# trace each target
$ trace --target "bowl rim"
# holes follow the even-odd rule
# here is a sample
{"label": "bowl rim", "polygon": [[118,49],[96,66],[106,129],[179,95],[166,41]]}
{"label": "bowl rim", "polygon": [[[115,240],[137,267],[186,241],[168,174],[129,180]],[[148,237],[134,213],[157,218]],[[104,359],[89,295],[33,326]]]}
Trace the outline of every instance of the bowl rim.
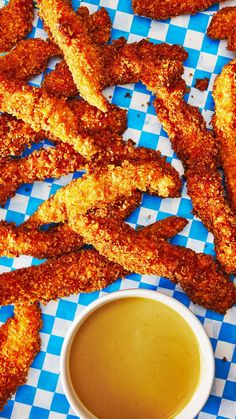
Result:
{"label": "bowl rim", "polygon": [[172,297],[159,291],[150,290],[137,288],[138,289],[130,289],[120,290],[110,293],[99,298],[94,301],[82,310],[72,323],[68,331],[63,344],[60,359],[60,373],[62,382],[62,386],[66,396],[74,412],[82,419],[97,419],[83,404],[75,392],[70,379],[68,369],[70,348],[75,334],[83,322],[95,311],[100,307],[108,303],[122,298],[137,297],[145,298],[157,301],[165,304],[177,312],[188,324],[195,335],[199,346],[200,354],[201,368],[199,382],[195,392],[185,407],[174,419],[193,419],[199,413],[206,402],[210,394],[214,379],[215,371],[215,363],[213,349],[208,336],[203,326],[197,317],[192,313],[190,309]]}

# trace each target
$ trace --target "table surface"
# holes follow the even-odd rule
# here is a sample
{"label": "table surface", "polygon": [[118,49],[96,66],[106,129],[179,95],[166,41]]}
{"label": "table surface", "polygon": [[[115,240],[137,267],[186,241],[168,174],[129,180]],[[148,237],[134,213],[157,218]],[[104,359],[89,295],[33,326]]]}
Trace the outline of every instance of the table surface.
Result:
{"label": "table surface", "polygon": [[[124,281],[119,280],[101,292],[76,295],[42,306],[44,327],[41,332],[42,344],[41,350],[31,367],[27,384],[21,387],[0,414],[0,418],[29,419],[72,419],[76,418],[63,392],[59,372],[60,353],[64,338],[73,320],[84,307],[101,296],[119,289],[134,288],[144,288],[160,291],[174,297],[190,308],[198,317],[204,326],[211,340],[215,354],[216,370],[215,379],[210,398],[199,415],[199,419],[226,418],[232,419],[236,417],[236,306],[223,316],[193,304],[178,286],[163,278],[152,276],[131,274]],[[80,4],[88,6],[92,13],[102,6],[106,7],[113,21],[112,40],[124,35],[130,43],[147,37],[154,43],[165,42],[182,44],[190,55],[185,64],[185,78],[191,90],[188,102],[199,107],[209,125],[213,112],[213,100],[211,94],[214,79],[228,61],[234,57],[226,48],[226,42],[211,41],[205,33],[212,15],[220,6],[215,6],[195,16],[184,16],[161,22],[135,16],[131,8],[131,0],[90,0]],[[150,103],[153,98],[148,90],[141,84],[111,87],[105,91],[107,97],[112,96],[112,103],[128,109],[128,129],[125,134],[125,138],[132,138],[138,145],[160,150],[182,175],[184,169],[172,149],[170,143],[155,114],[154,107]],[[192,206],[184,185],[181,198],[163,200],[145,195],[141,206],[127,220],[132,226],[149,224],[170,215],[178,215],[188,218],[188,226],[171,241],[198,251],[214,255],[212,236],[206,229],[198,218],[191,214]],[[24,185],[19,188],[15,197],[7,202],[6,206],[0,210],[1,219],[21,223],[33,213],[40,203],[72,179],[74,175],[69,175],[58,180],[49,180],[31,185]],[[23,256],[15,259],[1,258],[0,263],[1,272],[41,263],[36,259]],[[210,77],[209,91],[201,92],[194,88],[195,78]],[[36,13],[31,37],[46,37],[42,24]],[[13,306],[0,308],[0,322],[4,322],[13,313]],[[33,84],[37,86],[42,82],[43,75],[33,79]],[[236,4],[236,0],[223,3],[220,7]],[[54,68],[56,60],[52,60],[48,71]],[[75,0],[72,4],[77,8],[81,1]],[[47,147],[50,143],[46,140],[43,145]],[[0,0],[0,7],[6,3]],[[39,148],[42,144],[32,147]]]}

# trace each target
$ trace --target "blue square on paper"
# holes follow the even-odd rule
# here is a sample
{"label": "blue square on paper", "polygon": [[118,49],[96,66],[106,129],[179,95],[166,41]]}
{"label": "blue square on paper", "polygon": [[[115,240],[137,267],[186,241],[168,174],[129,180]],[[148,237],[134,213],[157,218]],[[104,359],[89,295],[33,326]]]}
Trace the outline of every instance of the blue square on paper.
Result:
{"label": "blue square on paper", "polygon": [[202,411],[208,413],[212,415],[217,415],[221,402],[221,398],[216,396],[213,396],[211,395],[208,400],[204,407],[203,407]]}
{"label": "blue square on paper", "polygon": [[59,376],[57,376],[59,375],[51,372],[43,371],[42,371],[39,378],[38,384],[38,388],[40,388],[49,391],[54,392],[56,388]]}
{"label": "blue square on paper", "polygon": [[131,27],[131,33],[134,33],[143,37],[147,37],[148,35],[151,24],[151,20],[147,18],[141,18],[137,16],[134,16],[133,19]]}
{"label": "blue square on paper", "polygon": [[209,22],[209,16],[202,13],[199,14],[191,16],[190,17],[188,25],[188,29],[191,30],[198,32],[205,33],[207,29]]}
{"label": "blue square on paper", "polygon": [[216,359],[215,361],[216,371],[215,376],[218,378],[227,380],[225,379],[227,379],[230,367],[230,362],[226,361],[226,363],[224,360],[220,359]]}
{"label": "blue square on paper", "polygon": [[56,315],[57,317],[66,319],[67,320],[73,320],[76,312],[77,306],[77,304],[72,302],[61,299],[60,301],[59,299],[58,307]]}
{"label": "blue square on paper", "polygon": [[154,134],[143,131],[140,138],[139,143],[139,147],[144,146],[147,148],[149,148],[155,150],[157,149],[158,140],[158,136]]}
{"label": "blue square on paper", "polygon": [[58,336],[51,335],[49,341],[47,348],[47,352],[48,352],[55,355],[60,355],[63,342],[63,338]]}
{"label": "blue square on paper", "polygon": [[15,399],[16,399],[17,402],[26,404],[31,405],[33,402],[35,396],[36,390],[36,388],[28,385],[23,385],[18,388]]}
{"label": "blue square on paper", "polygon": [[234,401],[236,402],[236,382],[228,381],[227,381],[224,389],[223,396],[224,398],[229,400]]}
{"label": "blue square on paper", "polygon": [[177,44],[175,43],[182,44],[183,44],[185,39],[186,33],[186,29],[184,28],[173,25],[170,24],[169,27],[166,38],[166,42],[172,44]]}
{"label": "blue square on paper", "polygon": [[45,409],[39,407],[33,406],[32,405],[32,410],[31,408],[29,419],[48,419],[49,415],[49,411]]}
{"label": "blue square on paper", "polygon": [[196,220],[193,220],[190,230],[189,235],[189,237],[193,239],[198,240],[206,241],[208,235],[208,231],[207,230],[200,221]]}
{"label": "blue square on paper", "polygon": [[129,109],[128,114],[128,124],[129,128],[137,129],[138,130],[142,130],[145,120],[146,114],[143,112],[137,110]]}
{"label": "blue square on paper", "polygon": [[51,406],[51,410],[56,412],[65,414],[69,412],[70,407],[69,403],[66,398],[65,395],[61,394],[55,393],[53,397],[52,403]]}

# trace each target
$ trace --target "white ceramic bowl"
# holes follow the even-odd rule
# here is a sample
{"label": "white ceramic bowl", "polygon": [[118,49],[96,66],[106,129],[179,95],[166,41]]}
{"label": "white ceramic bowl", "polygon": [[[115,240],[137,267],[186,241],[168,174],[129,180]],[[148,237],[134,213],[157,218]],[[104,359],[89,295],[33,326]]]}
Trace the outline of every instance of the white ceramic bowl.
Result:
{"label": "white ceramic bowl", "polygon": [[192,312],[181,303],[171,297],[159,292],[142,289],[129,289],[115,292],[107,295],[95,301],[85,308],[73,322],[63,344],[60,362],[60,370],[63,388],[67,398],[75,413],[82,419],[95,419],[96,417],[90,412],[86,408],[79,399],[72,386],[69,375],[69,354],[72,341],[75,334],[85,319],[99,307],[112,301],[124,298],[137,297],[141,297],[161,302],[173,309],[182,316],[191,328],[195,335],[199,345],[201,364],[200,380],[195,392],[190,400],[183,410],[176,417],[176,419],[193,419],[200,411],[208,399],[212,386],[214,378],[215,368],[214,357],[212,347],[209,339],[202,325]]}

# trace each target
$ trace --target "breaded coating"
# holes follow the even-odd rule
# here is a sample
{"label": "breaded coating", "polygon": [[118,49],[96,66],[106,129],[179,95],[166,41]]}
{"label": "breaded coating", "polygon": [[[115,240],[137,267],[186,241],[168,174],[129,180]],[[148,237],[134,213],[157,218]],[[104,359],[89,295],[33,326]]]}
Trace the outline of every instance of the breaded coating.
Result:
{"label": "breaded coating", "polygon": [[[104,63],[104,88],[109,86],[126,84],[141,81],[145,84],[148,79],[147,87],[154,91],[157,90],[157,86],[162,83],[171,84],[181,75],[183,71],[182,62],[186,60],[187,54],[183,48],[177,45],[159,44],[154,44],[145,40],[139,42],[127,44],[125,38],[121,38],[108,45],[104,46],[101,51]],[[70,70],[64,60],[56,65],[55,70],[45,76],[42,86],[48,93],[60,97],[73,97],[77,95],[78,91],[74,82]]]}
{"label": "breaded coating", "polygon": [[194,87],[199,90],[202,91],[202,92],[207,90],[208,88],[210,79],[207,77],[200,79],[196,78],[198,79],[196,79]]}
{"label": "breaded coating", "polygon": [[93,41],[89,33],[88,27],[82,18],[74,12],[69,1],[65,0],[38,0],[40,15],[54,40],[61,50],[73,77],[76,86],[79,91],[81,96],[91,104],[95,106],[102,111],[107,111],[107,101],[102,95],[102,91],[103,65],[99,49]]}
{"label": "breaded coating", "polygon": [[[22,255],[30,255],[39,259],[56,257],[76,251],[85,245],[83,238],[71,229],[67,223],[52,227],[45,231],[25,228],[24,225],[16,226],[15,224],[2,221],[0,223],[0,256],[15,257]],[[140,205],[141,199],[141,192],[135,191],[129,199],[125,199],[111,204],[106,210],[110,215],[124,219],[128,216]],[[165,238],[173,236],[183,229],[186,223],[185,219],[177,217],[171,217],[165,221],[159,222],[154,234],[164,234]],[[100,210],[95,213],[98,216],[104,216],[104,210]],[[161,231],[158,233],[158,226]]]}
{"label": "breaded coating", "polygon": [[[39,300],[42,304],[51,300],[68,296],[73,293],[84,292],[88,293],[102,289],[120,277],[124,277],[127,273],[122,267],[117,264],[110,262],[94,250],[83,250],[77,253],[73,253],[61,257],[56,260],[47,262],[40,265],[27,268],[20,269],[0,275],[0,304],[5,305],[17,302],[34,302]],[[172,237],[183,229],[187,223],[185,219],[172,216],[141,229],[137,231],[137,236],[153,240],[160,238],[168,238]]]}
{"label": "breaded coating", "polygon": [[94,43],[98,45],[102,45],[106,44],[109,40],[111,35],[112,23],[107,10],[103,7],[94,13],[90,15],[88,8],[84,6],[80,6],[76,12],[83,20],[86,24],[88,28],[89,35],[90,35]]}
{"label": "breaded coating", "polygon": [[221,177],[217,169],[217,157],[218,151],[215,140],[211,134],[206,128],[205,122],[198,109],[186,103],[183,98],[186,86],[182,79],[173,89],[160,89],[158,93],[159,98],[154,103],[158,116],[168,134],[174,149],[185,166],[185,174],[187,181],[188,194],[191,198],[195,213],[212,233],[214,238],[217,257],[225,271],[229,273],[236,272],[236,219],[229,207],[224,197],[221,179]]}
{"label": "breaded coating", "polygon": [[44,131],[51,136],[51,135],[63,142],[73,145],[76,150],[85,157],[89,158],[100,151],[100,145],[97,145],[94,136],[87,135],[87,132],[78,132],[78,118],[71,108],[64,99],[60,99],[50,96],[39,88],[36,88],[17,81],[6,79],[0,75],[0,107],[1,111],[9,113],[27,123],[37,132]]}
{"label": "breaded coating", "polygon": [[207,34],[210,38],[215,39],[228,39],[228,49],[236,52],[236,6],[231,7],[226,7],[218,11],[213,17],[207,30]]}
{"label": "breaded coating", "polygon": [[23,39],[32,29],[33,13],[33,0],[10,0],[8,5],[0,9],[0,53],[8,51],[19,41]]}
{"label": "breaded coating", "polygon": [[206,10],[208,8],[212,5],[221,1],[219,0],[183,0],[185,1],[177,0],[132,0],[132,6],[135,14],[152,18],[153,19],[158,19],[163,20],[168,19],[172,17],[187,14],[193,15],[200,11]]}
{"label": "breaded coating", "polygon": [[173,237],[179,233],[185,228],[188,223],[186,219],[181,217],[174,216],[170,216],[166,218],[158,221],[153,224],[147,226],[140,229],[140,227],[136,230],[138,234],[145,234],[146,239],[147,238],[154,239],[154,238],[159,239],[169,239]]}
{"label": "breaded coating", "polygon": [[179,246],[172,245],[163,240],[157,240],[145,237],[140,235],[128,225],[118,219],[100,218],[95,218],[89,215],[83,216],[74,218],[70,217],[69,223],[72,228],[84,237],[85,241],[91,244],[103,255],[109,260],[119,264],[129,271],[141,274],[164,276],[174,282],[178,282],[192,301],[210,309],[223,313],[232,306],[236,301],[236,288],[231,280],[221,272],[211,256],[196,253],[190,249]]}
{"label": "breaded coating", "polygon": [[215,115],[213,119],[213,124],[220,146],[221,161],[222,163],[226,179],[226,183],[228,195],[233,210],[236,212],[236,134],[235,130],[236,122],[236,60],[232,60],[228,65],[225,65],[220,75],[216,78],[213,91],[213,96],[215,103]]}
{"label": "breaded coating", "polygon": [[87,102],[81,99],[74,99],[67,102],[69,107],[71,108],[75,115],[77,119],[78,123],[78,130],[81,132],[85,131],[95,135],[101,132],[111,132],[119,134],[123,134],[127,127],[127,111],[115,105],[109,104],[107,112],[102,112],[98,109]]}
{"label": "breaded coating", "polygon": [[[78,125],[78,129],[88,132],[92,135],[97,135],[100,133],[104,133],[109,136],[109,131],[119,134],[122,134],[125,130],[127,126],[127,120],[126,111],[114,105],[110,105],[108,113],[103,113],[96,108],[90,105],[86,102],[78,99],[67,103],[76,115]],[[8,114],[5,113],[0,116],[0,157],[15,156],[19,156],[26,147],[30,147],[32,143],[41,141],[47,137],[54,141],[56,140],[54,136],[41,130],[37,133],[33,130],[29,124]],[[108,146],[108,137],[104,142],[104,148]],[[69,144],[63,144],[70,149],[72,148]],[[111,151],[114,149],[111,146]]]}
{"label": "breaded coating", "polygon": [[2,221],[0,223],[0,256],[17,257],[21,255],[29,255],[36,258],[42,259],[55,257],[72,252],[80,248],[84,245],[84,240],[80,235],[76,233],[66,224],[60,225],[55,227],[51,227],[48,231],[32,230],[27,229],[22,226],[16,226],[15,224]]}
{"label": "breaded coating", "polygon": [[28,39],[20,41],[13,50],[12,50],[7,54],[1,57],[0,58],[0,74],[8,78],[21,81],[27,81],[43,72],[46,69],[49,59],[55,56],[59,56],[60,52],[56,45],[48,41],[38,38]]}
{"label": "breaded coating", "polygon": [[134,191],[148,192],[163,197],[172,197],[179,196],[181,186],[181,182],[177,171],[156,151],[156,158],[151,161],[146,160],[130,161],[125,160],[120,166],[109,165],[100,167],[92,173],[86,174],[81,178],[73,180],[69,185],[57,191],[55,195],[40,205],[38,209],[29,219],[26,224],[31,227],[35,227],[52,222],[65,222],[68,218],[83,214],[92,209],[107,207],[111,203],[120,199],[131,196]]}
{"label": "breaded coating", "polygon": [[48,178],[58,178],[78,170],[85,170],[87,163],[83,157],[75,151],[73,147],[67,144],[60,143],[54,148],[51,147],[46,149],[43,148],[32,153],[26,157],[18,159],[0,159],[0,205],[4,205],[6,203],[7,199],[15,195],[16,190],[22,183],[32,183],[36,181],[42,181]]}
{"label": "breaded coating", "polygon": [[14,117],[5,113],[0,115],[0,157],[6,157],[10,155],[14,156],[16,155],[20,155],[25,148],[30,147],[31,143],[42,141],[45,137],[45,133],[41,131],[37,133],[27,124],[22,121],[23,120],[18,120]]}
{"label": "breaded coating", "polygon": [[[12,78],[21,81],[27,81],[45,70],[49,59],[56,56],[62,56],[61,51],[55,43],[38,38],[29,38],[21,41],[17,43],[16,47],[12,50],[7,55],[0,57],[0,74],[4,75],[7,78]],[[110,37],[111,21],[107,11],[103,8],[91,15],[89,15],[89,11],[87,7],[80,7],[78,10],[78,14],[84,19],[89,27],[89,31],[95,42],[102,45],[108,41]]]}
{"label": "breaded coating", "polygon": [[16,305],[14,311],[14,316],[7,321],[0,329],[0,411],[7,401],[16,391],[19,386],[25,384],[30,366],[40,349],[40,339],[39,332],[42,326],[41,311],[37,303],[30,305]]}
{"label": "breaded coating", "polygon": [[[40,259],[56,257],[76,251],[85,244],[83,238],[69,227],[67,223],[55,227],[51,227],[48,231],[43,231],[25,228],[24,226],[18,226],[1,220],[0,225],[0,255],[8,257],[17,257],[21,255],[28,255]],[[168,239],[179,233],[186,226],[187,222],[184,218],[171,216],[156,223],[150,226],[145,227],[145,237],[154,236],[159,238]],[[140,204],[140,193],[135,193],[129,200],[123,208],[109,206],[109,214],[113,211],[115,217],[125,218]]]}
{"label": "breaded coating", "polygon": [[21,269],[0,275],[0,298],[1,304],[7,305],[10,301],[25,302],[30,302],[39,301],[44,304],[51,300],[68,296],[75,293],[84,292],[93,292],[104,288],[119,278],[124,277],[127,272],[119,265],[115,263],[107,261],[107,259],[94,250],[81,250],[83,251],[68,254],[56,259],[50,260],[40,265]]}

